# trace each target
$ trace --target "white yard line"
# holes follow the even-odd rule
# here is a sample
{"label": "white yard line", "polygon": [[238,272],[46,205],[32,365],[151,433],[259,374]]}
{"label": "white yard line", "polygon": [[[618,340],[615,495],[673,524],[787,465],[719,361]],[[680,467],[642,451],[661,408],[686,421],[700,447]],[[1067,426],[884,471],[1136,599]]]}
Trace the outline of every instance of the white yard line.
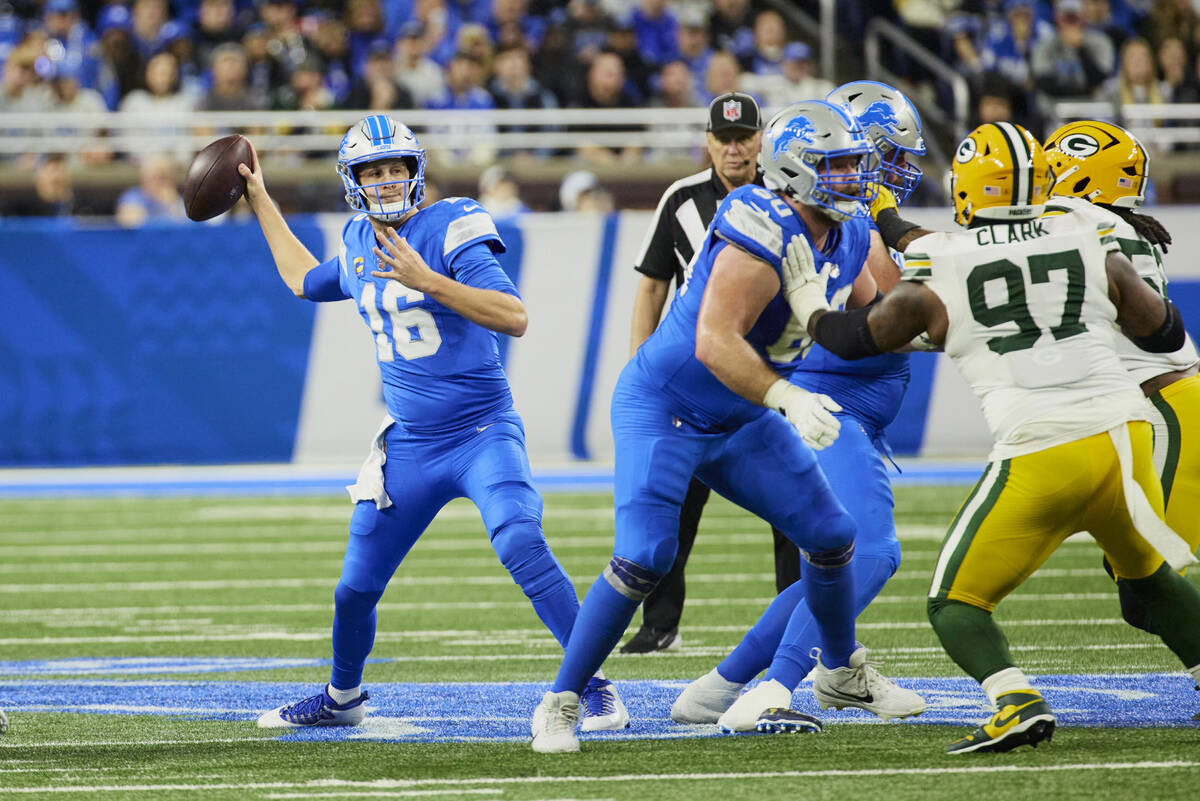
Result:
{"label": "white yard line", "polygon": [[237,790],[316,790],[326,788],[351,788],[377,790],[424,787],[459,787],[522,784],[576,784],[592,781],[602,783],[668,781],[718,781],[785,778],[835,778],[1002,774],[1044,772],[1200,769],[1200,761],[1145,762],[1121,763],[1080,763],[1056,765],[966,765],[959,767],[921,768],[880,768],[876,769],[755,772],[640,774],[586,777],[578,775],[554,776],[485,777],[456,779],[384,779],[368,781],[320,780],[302,783],[292,782],[185,784],[39,786],[6,788],[6,792],[15,794],[92,792],[107,793]]}

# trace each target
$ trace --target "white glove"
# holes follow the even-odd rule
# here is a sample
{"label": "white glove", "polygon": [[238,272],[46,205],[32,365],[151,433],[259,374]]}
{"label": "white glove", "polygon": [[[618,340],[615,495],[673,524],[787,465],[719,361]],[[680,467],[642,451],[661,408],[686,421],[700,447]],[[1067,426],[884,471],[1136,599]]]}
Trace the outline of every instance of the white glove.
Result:
{"label": "white glove", "polygon": [[796,429],[806,444],[815,450],[821,450],[830,445],[837,439],[840,429],[840,421],[831,413],[841,411],[842,407],[826,395],[809,392],[796,386],[781,378],[771,385],[763,398],[763,405],[779,411]]}
{"label": "white glove", "polygon": [[785,250],[782,262],[783,286],[786,301],[800,325],[806,330],[809,319],[815,311],[829,308],[826,296],[826,286],[832,265],[828,262],[819,273],[816,269],[811,247],[807,240],[798,234],[793,236]]}

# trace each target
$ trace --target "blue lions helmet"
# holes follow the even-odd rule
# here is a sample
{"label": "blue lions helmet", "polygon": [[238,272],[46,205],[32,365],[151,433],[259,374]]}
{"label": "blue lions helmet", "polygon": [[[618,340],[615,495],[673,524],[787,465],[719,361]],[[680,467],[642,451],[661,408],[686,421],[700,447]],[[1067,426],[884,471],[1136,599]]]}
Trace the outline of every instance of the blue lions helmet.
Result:
{"label": "blue lions helmet", "polygon": [[[397,220],[424,200],[425,152],[410,128],[385,115],[373,115],[365,118],[350,128],[343,138],[338,152],[337,171],[346,189],[345,200],[352,209],[365,212],[380,220]],[[367,162],[396,158],[403,159],[408,167],[409,177],[405,180],[365,185],[359,184],[356,167]],[[384,203],[379,194],[381,187],[403,184],[405,191],[401,200]]]}
{"label": "blue lions helmet", "polygon": [[[759,160],[767,188],[787,194],[802,204],[820,208],[836,222],[867,215],[866,206],[874,197],[879,174],[873,167],[876,151],[859,125],[844,108],[818,99],[794,104],[779,111],[765,126]],[[857,168],[850,172],[832,172],[831,161],[842,157],[856,157]]]}
{"label": "blue lions helmet", "polygon": [[858,121],[880,155],[882,181],[896,196],[897,203],[902,204],[920,182],[923,173],[920,168],[907,161],[907,155],[923,156],[926,151],[919,114],[909,99],[901,92],[886,84],[872,81],[855,81],[840,86],[827,96],[827,101],[845,106]]}

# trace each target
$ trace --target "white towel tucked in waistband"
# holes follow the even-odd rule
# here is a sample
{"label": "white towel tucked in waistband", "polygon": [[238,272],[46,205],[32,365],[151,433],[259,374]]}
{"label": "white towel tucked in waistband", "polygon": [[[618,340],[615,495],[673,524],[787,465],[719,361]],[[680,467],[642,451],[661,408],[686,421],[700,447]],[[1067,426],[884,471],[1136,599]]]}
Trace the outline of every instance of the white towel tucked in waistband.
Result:
{"label": "white towel tucked in waistband", "polygon": [[346,487],[353,502],[374,501],[378,509],[384,509],[390,507],[392,503],[384,488],[383,466],[386,461],[386,432],[396,422],[386,414],[382,423],[371,443],[370,453],[360,469],[355,483]]}

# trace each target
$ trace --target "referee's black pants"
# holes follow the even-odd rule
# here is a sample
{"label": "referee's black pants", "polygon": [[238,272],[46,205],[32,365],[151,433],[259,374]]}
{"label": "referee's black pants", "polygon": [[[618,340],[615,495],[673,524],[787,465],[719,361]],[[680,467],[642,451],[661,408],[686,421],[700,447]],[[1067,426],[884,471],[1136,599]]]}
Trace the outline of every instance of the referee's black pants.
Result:
{"label": "referee's black pants", "polygon": [[[677,555],[671,570],[643,602],[643,627],[661,630],[678,629],[685,598],[685,585],[684,570],[695,540],[703,508],[712,490],[694,477],[690,483],[680,514]],[[777,593],[781,592],[800,578],[800,562],[799,549],[778,530],[773,529]]]}

